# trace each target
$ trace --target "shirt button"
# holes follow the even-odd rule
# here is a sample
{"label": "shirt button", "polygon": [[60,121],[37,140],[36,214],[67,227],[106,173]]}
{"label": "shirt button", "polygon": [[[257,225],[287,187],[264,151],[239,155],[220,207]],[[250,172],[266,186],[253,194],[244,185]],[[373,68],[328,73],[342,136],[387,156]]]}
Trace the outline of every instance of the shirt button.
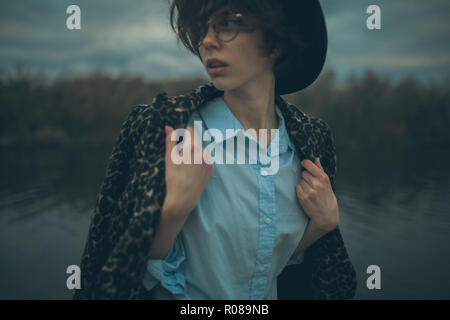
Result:
{"label": "shirt button", "polygon": [[264,272],[265,269],[264,266],[261,266],[259,269],[260,272]]}
{"label": "shirt button", "polygon": [[269,173],[265,170],[261,170],[261,175],[263,176],[267,176],[268,174]]}
{"label": "shirt button", "polygon": [[271,220],[270,218],[266,218],[265,222],[267,223],[265,224],[270,224]]}

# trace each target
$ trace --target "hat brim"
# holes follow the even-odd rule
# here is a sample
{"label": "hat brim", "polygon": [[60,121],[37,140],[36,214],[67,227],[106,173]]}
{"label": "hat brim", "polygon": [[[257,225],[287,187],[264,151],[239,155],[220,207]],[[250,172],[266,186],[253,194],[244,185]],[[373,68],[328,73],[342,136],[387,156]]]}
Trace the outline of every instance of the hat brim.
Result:
{"label": "hat brim", "polygon": [[324,65],[326,57],[328,44],[326,23],[322,9],[318,0],[280,0],[283,6],[289,21],[302,37],[309,45],[300,52],[296,52],[288,53],[294,55],[295,59],[291,59],[295,61],[288,71],[280,75],[276,79],[276,85],[275,90],[277,95],[289,94],[303,89],[307,87],[315,81],[319,75]]}

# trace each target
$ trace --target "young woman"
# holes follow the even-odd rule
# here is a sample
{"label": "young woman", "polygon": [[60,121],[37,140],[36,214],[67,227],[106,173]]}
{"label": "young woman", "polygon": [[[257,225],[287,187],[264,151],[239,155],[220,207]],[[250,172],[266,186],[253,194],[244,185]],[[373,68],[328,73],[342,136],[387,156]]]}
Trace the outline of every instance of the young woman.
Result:
{"label": "young woman", "polygon": [[[171,22],[182,43],[201,60],[213,83],[202,86],[188,95],[171,98],[163,93],[157,96],[151,106],[138,106],[130,114],[116,142],[98,200],[81,266],[83,288],[75,293],[75,298],[209,299],[346,298],[354,297],[356,285],[355,274],[339,231],[339,210],[335,195],[335,153],[332,135],[328,127],[322,120],[310,117],[283,100],[279,95],[301,90],[313,82],[321,71],[325,59],[327,38],[324,18],[318,1],[258,0],[173,0],[171,7]],[[176,163],[175,158],[198,152],[210,155],[213,148],[216,161],[219,148],[231,159],[230,163],[209,161]],[[178,152],[174,130],[185,128],[183,151]],[[195,136],[192,126],[197,121],[208,134]],[[246,145],[257,146],[257,157],[253,158]],[[271,171],[267,165],[276,162],[276,169]]]}

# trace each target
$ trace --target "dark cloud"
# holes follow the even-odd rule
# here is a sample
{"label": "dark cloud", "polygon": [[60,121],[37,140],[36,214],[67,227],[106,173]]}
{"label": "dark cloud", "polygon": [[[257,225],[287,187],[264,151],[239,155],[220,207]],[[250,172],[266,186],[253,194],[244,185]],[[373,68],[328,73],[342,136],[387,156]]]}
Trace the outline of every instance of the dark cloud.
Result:
{"label": "dark cloud", "polygon": [[[168,21],[168,0],[142,0],[124,1],[120,0],[74,1],[48,0],[22,0],[18,1],[2,1],[0,13],[0,69],[8,70],[18,63],[22,63],[32,70],[43,70],[51,76],[69,72],[80,72],[100,67],[115,73],[140,74],[148,78],[159,78],[189,75],[206,75],[198,60],[183,48],[178,46]],[[327,22],[329,37],[329,48],[325,69],[333,67],[341,78],[352,72],[358,73],[368,68],[391,75],[395,78],[407,74],[413,74],[423,80],[433,79],[450,70],[450,42],[448,42],[450,2],[445,0],[370,0],[321,0]],[[81,6],[82,29],[70,31],[66,27],[66,9],[71,3]],[[366,25],[366,8],[373,3],[381,7],[382,30],[367,30]]]}
{"label": "dark cloud", "polygon": [[[359,73],[364,69],[371,68],[381,73],[389,74],[396,78],[409,74],[414,75],[423,81],[439,78],[445,73],[450,71],[450,44],[447,39],[450,29],[449,16],[450,2],[441,0],[423,1],[414,0],[380,1],[373,0],[369,1],[351,0],[353,1],[339,1],[340,9],[336,8],[337,1],[321,1],[328,24],[329,42],[329,53],[326,66],[335,68],[343,75],[352,71]],[[381,8],[381,30],[370,30],[366,28],[366,8],[373,3]],[[328,7],[333,2],[330,12]]]}

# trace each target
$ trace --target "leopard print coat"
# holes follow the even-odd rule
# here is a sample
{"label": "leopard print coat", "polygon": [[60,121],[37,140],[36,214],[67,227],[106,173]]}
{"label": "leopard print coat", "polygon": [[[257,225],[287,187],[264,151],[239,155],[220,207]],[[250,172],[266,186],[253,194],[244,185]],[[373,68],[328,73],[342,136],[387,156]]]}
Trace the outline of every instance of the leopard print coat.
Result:
{"label": "leopard print coat", "polygon": [[[151,105],[138,105],[130,113],[123,125],[115,143],[107,165],[106,176],[102,184],[97,200],[81,262],[81,289],[75,290],[74,299],[139,299],[146,296],[142,283],[152,243],[165,196],[165,124],[177,128],[185,127],[193,111],[212,99],[222,95],[223,91],[217,90],[211,82],[197,88],[187,95],[170,97],[164,92],[159,93],[154,99]],[[303,264],[287,266],[278,278],[278,299],[346,299],[355,297],[356,281],[355,271],[347,252],[338,227],[311,245],[306,252]],[[323,167],[328,176],[335,192],[336,158],[334,142],[329,128],[323,120],[305,115],[301,110],[278,96],[275,99],[286,121],[286,127],[300,159],[313,159],[319,156]]]}

